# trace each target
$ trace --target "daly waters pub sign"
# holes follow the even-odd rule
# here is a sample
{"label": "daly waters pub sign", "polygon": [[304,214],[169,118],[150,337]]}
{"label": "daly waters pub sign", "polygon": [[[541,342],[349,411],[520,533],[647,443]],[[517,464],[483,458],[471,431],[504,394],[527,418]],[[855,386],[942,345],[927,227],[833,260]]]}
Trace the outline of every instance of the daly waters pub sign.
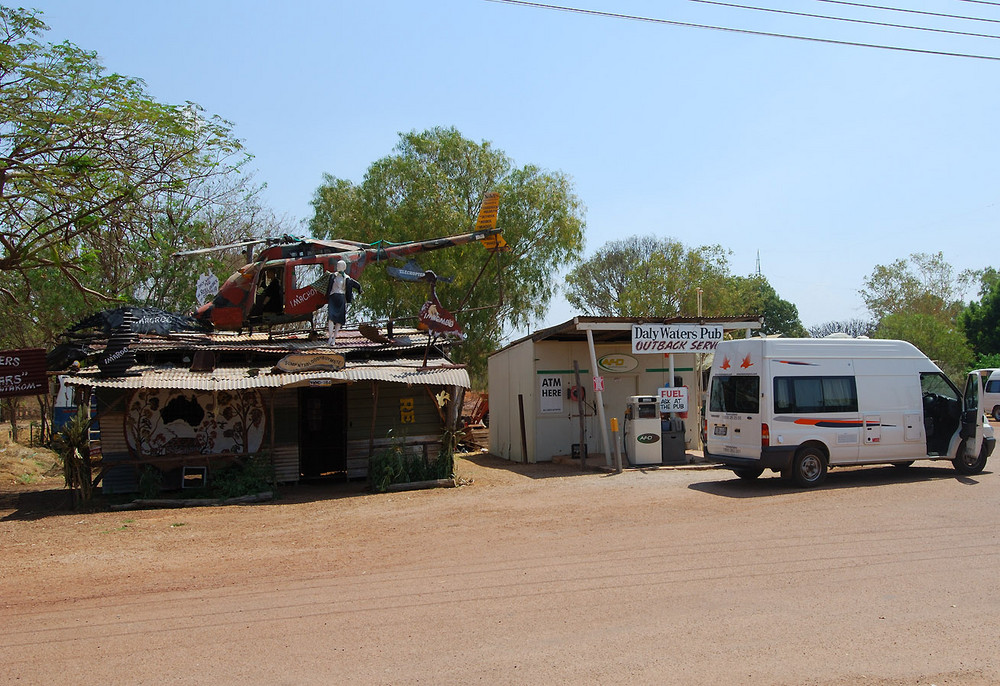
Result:
{"label": "daly waters pub sign", "polygon": [[632,324],[632,354],[680,353],[703,353],[712,352],[723,338],[723,325],[677,324]]}

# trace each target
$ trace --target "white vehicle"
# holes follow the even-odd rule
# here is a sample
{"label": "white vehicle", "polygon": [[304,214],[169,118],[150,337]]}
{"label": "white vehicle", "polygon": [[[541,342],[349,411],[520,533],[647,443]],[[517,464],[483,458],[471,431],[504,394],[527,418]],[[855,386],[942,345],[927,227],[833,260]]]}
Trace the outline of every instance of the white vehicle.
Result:
{"label": "white vehicle", "polygon": [[919,349],[904,341],[835,338],[813,339],[754,338],[720,342],[716,350],[709,383],[705,455],[728,466],[743,479],[755,479],[768,468],[804,487],[816,486],[824,480],[829,467],[886,463],[905,467],[917,459],[950,460],[959,474],[981,473],[996,441],[983,413],[983,380],[977,372],[969,373],[964,394]]}
{"label": "white vehicle", "polygon": [[995,420],[1000,421],[1000,370],[992,370],[985,383],[984,398],[984,403],[983,408],[986,413],[991,415]]}

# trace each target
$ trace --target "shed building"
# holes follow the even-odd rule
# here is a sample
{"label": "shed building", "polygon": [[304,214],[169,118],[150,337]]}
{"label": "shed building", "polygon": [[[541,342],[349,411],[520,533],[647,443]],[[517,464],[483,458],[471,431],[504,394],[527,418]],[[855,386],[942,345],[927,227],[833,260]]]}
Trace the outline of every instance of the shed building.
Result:
{"label": "shed building", "polygon": [[[663,318],[576,317],[570,321],[539,331],[510,344],[489,357],[490,453],[517,462],[543,462],[562,457],[588,456],[605,464],[611,464],[609,426],[612,418],[622,420],[630,396],[656,396],[660,388],[683,385],[689,389],[690,412],[676,418],[684,424],[680,435],[686,449],[699,449],[699,399],[706,354],[698,352],[633,354],[632,336],[633,324],[711,324],[742,336],[760,327],[760,320],[743,318]],[[604,391],[595,392],[594,377],[603,377]]]}

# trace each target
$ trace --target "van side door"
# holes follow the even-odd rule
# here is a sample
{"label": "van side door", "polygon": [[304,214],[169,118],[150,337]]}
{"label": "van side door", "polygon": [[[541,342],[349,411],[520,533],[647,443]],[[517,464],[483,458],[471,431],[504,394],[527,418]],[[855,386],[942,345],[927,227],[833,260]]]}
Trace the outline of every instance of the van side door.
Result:
{"label": "van side door", "polygon": [[981,375],[977,372],[972,372],[968,374],[963,396],[960,436],[965,440],[966,455],[978,456],[983,442],[983,396],[984,392]]}

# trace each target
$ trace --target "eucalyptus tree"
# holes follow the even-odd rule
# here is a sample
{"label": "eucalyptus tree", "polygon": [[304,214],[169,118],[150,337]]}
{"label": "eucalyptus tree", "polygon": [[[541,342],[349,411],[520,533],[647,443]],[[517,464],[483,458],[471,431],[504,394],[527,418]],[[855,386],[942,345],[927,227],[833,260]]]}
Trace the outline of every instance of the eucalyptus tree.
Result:
{"label": "eucalyptus tree", "polygon": [[689,247],[674,238],[647,236],[631,236],[624,239],[608,242],[569,272],[566,279],[567,301],[586,315],[596,316],[649,317],[665,318],[678,316],[693,317],[699,315],[699,299],[702,316],[737,316],[764,317],[764,332],[796,336],[805,335],[794,304],[781,299],[763,275],[744,276],[732,275],[729,264],[729,252],[719,245]]}
{"label": "eucalyptus tree", "polygon": [[[584,241],[583,207],[566,175],[529,165],[518,166],[506,154],[487,141],[470,141],[452,127],[401,134],[393,153],[372,163],[360,184],[326,174],[313,199],[314,214],[309,227],[316,238],[342,238],[368,243],[419,240],[472,231],[482,197],[489,191],[500,192],[499,224],[510,251],[491,255],[478,242],[419,255],[419,266],[443,278],[437,284],[438,295],[445,308],[463,310],[458,316],[467,338],[455,353],[480,380],[485,372],[485,356],[499,345],[505,328],[524,328],[543,316],[557,286],[556,273],[581,254]],[[415,324],[414,317],[429,294],[427,285],[419,283],[393,281],[384,269],[368,267],[362,277],[363,293],[355,302],[352,317]]]}
{"label": "eucalyptus tree", "polygon": [[5,277],[1,292],[14,299],[13,284],[28,286],[28,274],[38,269],[51,269],[77,290],[98,297],[119,297],[116,280],[87,281],[86,274],[96,267],[106,267],[132,246],[155,238],[155,222],[148,221],[179,196],[194,197],[210,180],[237,172],[249,159],[232,135],[230,122],[206,114],[195,104],[171,105],[160,103],[147,94],[142,80],[104,71],[96,54],[69,43],[47,44],[38,39],[47,28],[36,11],[0,7],[0,273]]}

